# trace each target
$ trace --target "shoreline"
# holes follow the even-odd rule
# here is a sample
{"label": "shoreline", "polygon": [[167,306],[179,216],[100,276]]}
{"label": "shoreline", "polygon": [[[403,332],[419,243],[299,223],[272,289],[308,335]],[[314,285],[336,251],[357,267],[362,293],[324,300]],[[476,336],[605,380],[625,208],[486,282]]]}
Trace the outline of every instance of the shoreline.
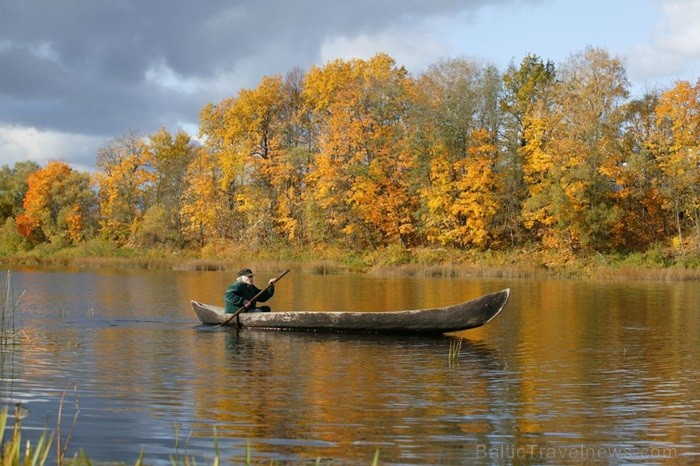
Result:
{"label": "shoreline", "polygon": [[633,255],[627,256],[604,256],[600,254],[589,256],[555,260],[545,253],[534,251],[486,252],[434,250],[400,251],[397,259],[397,251],[372,251],[362,254],[335,251],[313,252],[306,250],[291,251],[270,248],[269,250],[248,252],[230,251],[219,257],[201,257],[191,252],[186,254],[160,251],[129,251],[106,255],[76,254],[74,250],[61,250],[54,254],[35,255],[25,254],[0,259],[0,268],[47,267],[94,269],[101,268],[188,271],[234,271],[245,265],[270,274],[288,267],[300,273],[318,274],[359,274],[407,277],[550,279],[618,279],[640,281],[700,281],[700,267],[694,266],[698,259],[680,262],[675,258],[666,258],[659,264],[659,257]]}

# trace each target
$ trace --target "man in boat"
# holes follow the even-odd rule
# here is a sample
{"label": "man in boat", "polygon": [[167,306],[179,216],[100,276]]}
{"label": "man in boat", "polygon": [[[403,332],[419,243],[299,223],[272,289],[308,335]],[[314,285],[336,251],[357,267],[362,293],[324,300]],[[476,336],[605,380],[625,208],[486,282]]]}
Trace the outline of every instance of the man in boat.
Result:
{"label": "man in boat", "polygon": [[[228,286],[224,294],[225,308],[225,313],[233,313],[244,307],[243,312],[271,312],[270,306],[258,306],[257,302],[264,302],[271,298],[274,294],[274,286],[276,279],[271,279],[267,288],[263,292],[254,285],[254,275],[250,268],[244,268],[238,272],[236,281]],[[253,301],[251,300],[260,293],[260,295]]]}

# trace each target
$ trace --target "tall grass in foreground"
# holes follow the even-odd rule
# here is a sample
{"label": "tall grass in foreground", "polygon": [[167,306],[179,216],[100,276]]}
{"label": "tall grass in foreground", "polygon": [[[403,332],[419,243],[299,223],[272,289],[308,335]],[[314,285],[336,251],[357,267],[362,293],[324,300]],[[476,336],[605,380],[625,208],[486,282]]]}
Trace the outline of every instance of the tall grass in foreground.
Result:
{"label": "tall grass in foreground", "polygon": [[3,407],[0,411],[0,464],[3,466],[43,466],[47,459],[51,448],[53,439],[53,435],[42,434],[35,447],[28,440],[25,446],[23,456],[22,453],[22,446],[20,420],[21,417],[20,412],[21,408],[18,404],[15,409],[14,427],[10,438],[6,439],[8,415],[7,407]]}

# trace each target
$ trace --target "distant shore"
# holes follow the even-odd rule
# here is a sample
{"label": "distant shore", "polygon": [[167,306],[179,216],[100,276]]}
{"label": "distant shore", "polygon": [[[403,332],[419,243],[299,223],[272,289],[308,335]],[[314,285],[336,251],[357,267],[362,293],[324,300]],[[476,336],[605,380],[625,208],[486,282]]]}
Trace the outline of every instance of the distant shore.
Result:
{"label": "distant shore", "polygon": [[467,251],[438,248],[405,250],[399,247],[368,251],[348,251],[329,249],[308,249],[277,246],[253,251],[221,248],[215,255],[191,251],[140,250],[128,248],[66,248],[55,250],[32,251],[0,258],[0,268],[30,267],[113,268],[209,271],[233,271],[245,266],[255,267],[259,271],[272,273],[289,267],[299,272],[317,274],[361,273],[375,275],[439,277],[520,278],[583,278],[670,281],[700,281],[700,256],[681,256],[659,249],[642,254],[614,255],[594,254],[574,257],[543,251],[514,250],[510,251]]}

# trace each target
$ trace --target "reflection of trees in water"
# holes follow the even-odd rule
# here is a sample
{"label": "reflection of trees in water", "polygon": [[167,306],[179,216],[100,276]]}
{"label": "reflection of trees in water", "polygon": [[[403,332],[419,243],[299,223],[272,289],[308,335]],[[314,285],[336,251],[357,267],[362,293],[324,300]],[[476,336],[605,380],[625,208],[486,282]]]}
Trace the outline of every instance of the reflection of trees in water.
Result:
{"label": "reflection of trees in water", "polygon": [[[509,404],[499,405],[493,394],[503,395],[498,379],[505,369],[496,351],[482,343],[464,339],[456,360],[449,360],[451,338],[439,338],[243,330],[228,332],[223,341],[217,380],[210,397],[197,403],[197,418],[216,420],[220,436],[237,441],[250,439],[253,451],[270,451],[280,455],[347,458],[368,458],[380,447],[382,460],[398,460],[413,453],[427,459],[447,448],[455,460],[466,440],[477,443],[492,433],[509,430],[513,415],[504,412]],[[505,422],[510,426],[495,425]]]}

